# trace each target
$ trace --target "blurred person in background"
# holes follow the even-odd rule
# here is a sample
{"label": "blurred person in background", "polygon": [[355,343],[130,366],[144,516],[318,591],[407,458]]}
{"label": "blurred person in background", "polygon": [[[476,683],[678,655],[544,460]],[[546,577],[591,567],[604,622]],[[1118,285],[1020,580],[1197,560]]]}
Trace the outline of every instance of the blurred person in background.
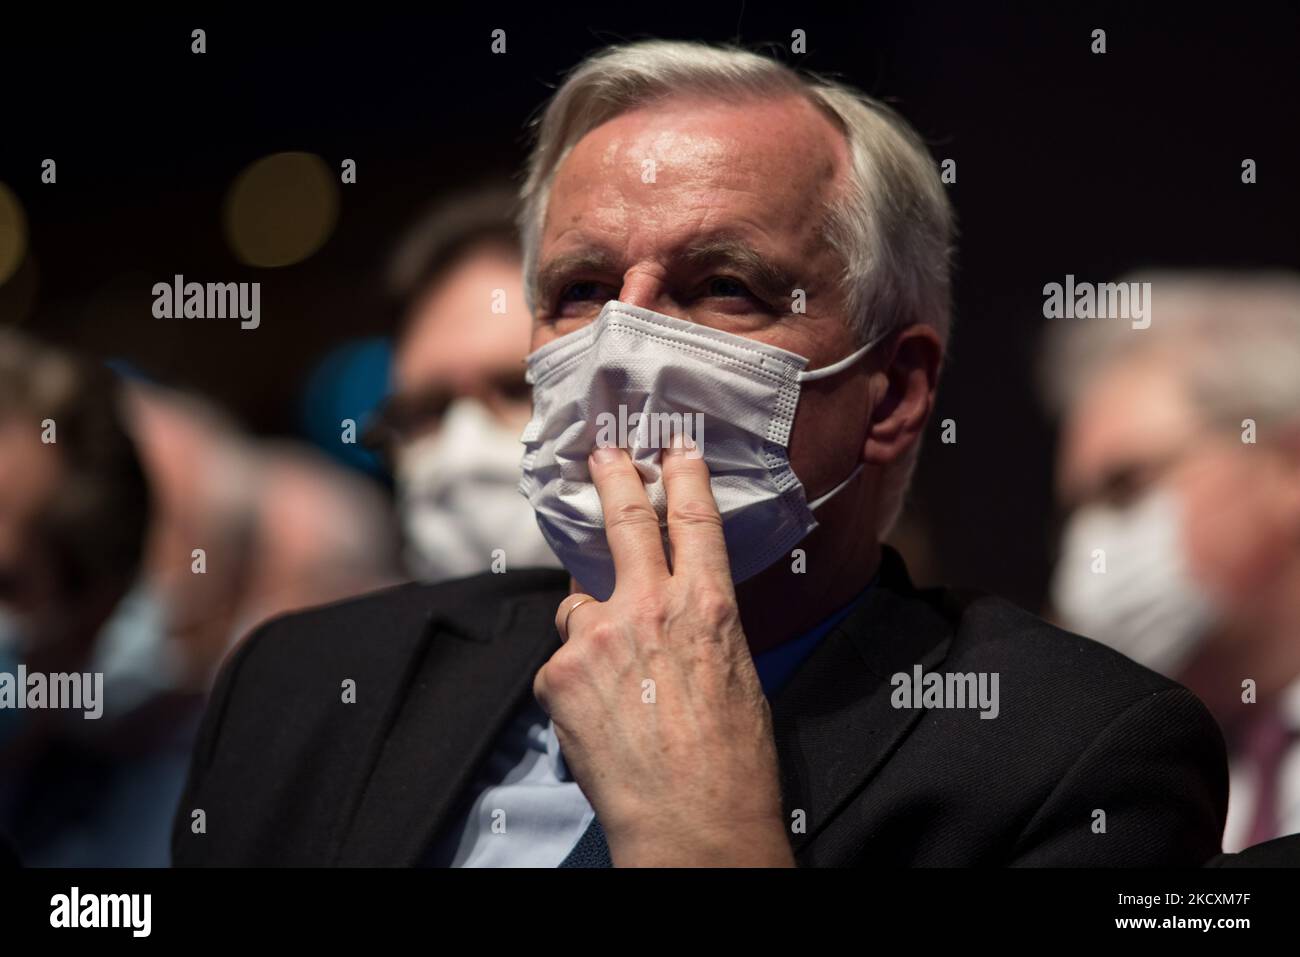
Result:
{"label": "blurred person in background", "polygon": [[[167,631],[184,650],[181,680],[187,687],[206,692],[230,646],[262,620],[290,610],[322,604],[398,582],[400,578],[395,544],[396,532],[384,494],[372,482],[337,465],[302,443],[252,439],[224,414],[202,398],[147,382],[131,381],[128,390],[129,425],[140,449],[157,501],[146,559],[149,573],[168,609]],[[202,574],[195,574],[195,549],[202,549]]]}
{"label": "blurred person in background", "polygon": [[186,686],[205,692],[218,665],[238,633],[237,617],[253,546],[257,466],[253,448],[231,420],[204,399],[139,379],[126,380],[127,421],[153,490],[155,508],[144,557],[148,574],[167,609],[166,632],[186,652],[178,681]]}
{"label": "blurred person in background", "polygon": [[[108,368],[7,333],[0,337],[0,672],[103,673],[103,716],[87,721],[80,711],[0,709],[0,825],[26,864],[57,866],[166,866],[170,817],[183,785],[199,715],[217,669],[236,640],[266,618],[397,582],[395,532],[384,496],[372,483],[295,444],[254,441],[203,398],[135,379],[120,382]],[[54,422],[56,442],[42,443],[45,420]]]}
{"label": "blurred person in background", "polygon": [[1056,485],[1060,504],[1069,515],[1052,587],[1052,601],[1065,624],[1188,686],[1207,704],[1225,731],[1231,757],[1230,800],[1224,843],[1227,852],[1300,830],[1300,277],[1292,275],[1173,274],[1127,277],[1151,283],[1151,328],[1135,329],[1125,320],[1077,320],[1054,328],[1047,344],[1045,370],[1049,396],[1062,421]]}
{"label": "blurred person in background", "polygon": [[338,466],[317,451],[295,442],[259,442],[252,548],[232,634],[238,640],[268,618],[293,610],[326,604],[404,581],[399,567],[398,536],[387,498],[374,482],[349,469]]}
{"label": "blurred person in background", "polygon": [[384,450],[394,474],[408,570],[414,577],[432,582],[474,574],[497,567],[558,566],[538,527],[532,508],[520,492],[521,434],[532,413],[523,360],[530,345],[531,319],[525,303],[520,246],[513,215],[516,198],[505,185],[479,188],[435,207],[409,231],[393,257],[387,282],[399,319],[392,373],[392,394],[368,431],[368,441]]}
{"label": "blurred person in background", "polygon": [[11,332],[0,333],[0,653],[3,671],[14,675],[23,664],[29,674],[102,673],[101,715],[91,721],[79,708],[6,708],[0,711],[0,823],[26,864],[60,865],[149,864],[166,862],[166,815],[180,789],[202,699],[162,693],[173,673],[158,595],[141,573],[151,512],[150,486],[125,426],[117,379],[106,367],[66,355]]}

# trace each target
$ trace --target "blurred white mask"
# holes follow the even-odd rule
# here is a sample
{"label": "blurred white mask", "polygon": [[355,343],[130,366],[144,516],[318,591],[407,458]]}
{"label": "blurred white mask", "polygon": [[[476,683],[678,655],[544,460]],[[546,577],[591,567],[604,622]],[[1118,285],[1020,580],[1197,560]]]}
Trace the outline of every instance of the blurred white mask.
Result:
{"label": "blurred white mask", "polygon": [[1182,548],[1182,516],[1179,499],[1171,490],[1155,488],[1127,508],[1094,505],[1081,508],[1069,518],[1052,586],[1052,600],[1069,628],[1112,647],[1141,664],[1163,674],[1174,675],[1186,664],[1218,619],[1214,602],[1192,577]]}
{"label": "blurred white mask", "polygon": [[520,437],[497,421],[480,401],[463,397],[450,404],[440,430],[410,442],[398,452],[396,474],[399,512],[407,544],[405,559],[412,574],[424,581],[436,581],[472,575],[492,569],[497,549],[507,569],[535,566],[558,567],[559,563],[541,535],[531,506],[518,495],[520,476]]}

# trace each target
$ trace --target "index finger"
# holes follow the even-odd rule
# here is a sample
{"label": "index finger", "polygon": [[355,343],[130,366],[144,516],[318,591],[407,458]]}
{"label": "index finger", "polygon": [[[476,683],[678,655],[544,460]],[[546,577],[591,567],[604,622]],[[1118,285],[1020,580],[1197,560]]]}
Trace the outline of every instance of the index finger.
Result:
{"label": "index finger", "polygon": [[624,449],[612,446],[595,448],[589,457],[589,469],[602,506],[607,541],[614,560],[616,585],[629,580],[658,580],[669,576],[658,515],[650,502],[639,472]]}

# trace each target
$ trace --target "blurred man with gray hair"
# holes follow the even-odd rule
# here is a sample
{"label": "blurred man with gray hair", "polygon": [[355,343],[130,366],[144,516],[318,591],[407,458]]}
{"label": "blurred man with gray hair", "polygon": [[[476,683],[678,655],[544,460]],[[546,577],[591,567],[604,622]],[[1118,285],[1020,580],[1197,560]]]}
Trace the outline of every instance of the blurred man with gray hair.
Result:
{"label": "blurred man with gray hair", "polygon": [[[247,864],[492,866],[1195,865],[1218,851],[1226,789],[1223,744],[1211,717],[1189,691],[1088,640],[1063,633],[998,599],[914,588],[898,555],[879,542],[895,518],[932,409],[949,330],[952,212],[931,156],[899,115],[856,91],[743,50],[651,40],[593,54],[562,83],[540,118],[523,192],[524,279],[532,312],[532,417],[523,431],[522,486],[547,542],[570,574],[526,569],[398,590],[273,622],[250,637],[219,682],[175,823],[174,857],[181,864]],[[657,435],[636,422],[704,423],[692,433]]]}
{"label": "blurred man with gray hair", "polygon": [[1132,329],[1125,323],[1089,320],[1055,326],[1048,346],[1046,376],[1053,406],[1064,419],[1058,462],[1058,498],[1069,516],[1052,595],[1064,623],[1187,685],[1205,701],[1226,732],[1232,760],[1225,849],[1231,851],[1300,830],[1300,278],[1292,274],[1165,273],[1135,278],[1151,285],[1153,306],[1150,329]]}

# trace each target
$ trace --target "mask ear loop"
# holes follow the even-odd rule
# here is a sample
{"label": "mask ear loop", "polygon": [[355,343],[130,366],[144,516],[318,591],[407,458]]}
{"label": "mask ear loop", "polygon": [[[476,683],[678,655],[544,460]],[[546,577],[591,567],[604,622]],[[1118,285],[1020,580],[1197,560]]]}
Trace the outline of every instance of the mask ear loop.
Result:
{"label": "mask ear loop", "polygon": [[811,381],[830,377],[852,366],[862,359],[891,333],[887,332],[879,335],[857,350],[840,360],[828,366],[809,371],[803,371],[798,374],[798,381]]}
{"label": "mask ear loop", "polygon": [[[812,381],[830,377],[852,366],[862,359],[873,349],[888,337],[890,331],[879,335],[857,350],[837,362],[819,369],[798,373],[799,381]],[[810,511],[815,510],[844,489],[859,475],[864,467],[864,462],[859,462],[846,478],[836,486],[807,505]]]}
{"label": "mask ear loop", "polygon": [[811,502],[808,503],[809,510],[815,510],[845,488],[857,477],[864,467],[864,463],[860,462],[840,484]]}

